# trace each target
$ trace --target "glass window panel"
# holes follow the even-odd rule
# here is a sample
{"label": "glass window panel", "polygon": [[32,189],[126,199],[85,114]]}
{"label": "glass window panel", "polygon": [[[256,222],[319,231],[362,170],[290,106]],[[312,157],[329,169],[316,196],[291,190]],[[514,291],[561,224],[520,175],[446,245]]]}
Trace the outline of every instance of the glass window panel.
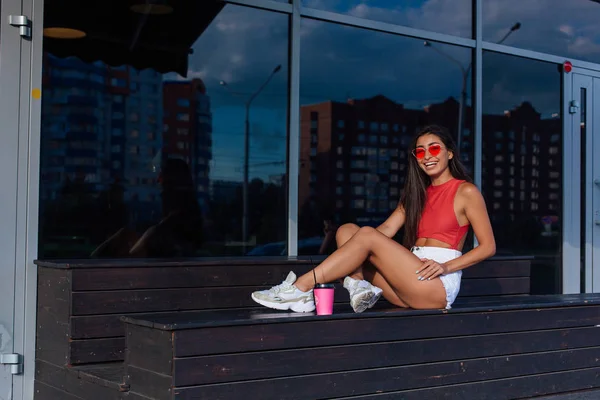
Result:
{"label": "glass window panel", "polygon": [[556,0],[534,1],[508,0],[483,0],[482,4],[483,20],[483,34],[484,40],[541,52],[594,62],[600,62],[600,33],[597,28],[597,22],[600,18],[600,2],[593,0],[572,0],[566,1]]}
{"label": "glass window panel", "polygon": [[[425,46],[422,40],[304,19],[302,25],[300,82],[301,154],[299,197],[299,235],[300,239],[329,237],[324,230],[324,221],[331,227],[351,222],[361,225],[378,226],[393,210],[380,205],[397,204],[403,188],[409,143],[416,131],[426,124],[435,123],[446,126],[457,139],[460,104],[464,100],[463,130],[472,130],[471,93],[471,50],[464,48],[434,43]],[[310,154],[310,120],[316,117],[319,121],[319,152],[315,157]],[[318,162],[317,174],[321,183],[311,195],[309,183],[310,165]],[[462,159],[472,160],[472,136],[462,136]],[[336,140],[336,121],[345,120],[345,135],[343,143]],[[383,134],[391,136],[391,140],[383,141],[366,139],[380,135],[382,126],[399,128]],[[334,181],[337,160],[342,160],[347,169],[346,174]],[[364,183],[367,201],[354,190],[359,181]],[[328,253],[336,248],[336,243],[329,241],[324,247]],[[337,186],[344,186],[343,194],[339,195],[333,189]],[[299,248],[300,254],[309,254],[310,249]],[[382,52],[381,48],[394,48],[395,52]],[[335,152],[336,146],[342,146],[344,152]],[[467,168],[472,170],[472,161],[467,161]],[[391,174],[392,166],[401,174]]]}
{"label": "glass window panel", "polygon": [[[112,22],[95,25],[97,32],[82,39],[63,40],[49,37],[44,39],[40,209],[39,258],[228,256],[248,254],[267,255],[285,253],[287,233],[286,168],[288,76],[288,15],[217,2],[178,1],[174,13],[147,18],[130,10],[128,2],[108,11],[103,2],[95,0],[81,4],[81,10],[65,9],[62,2],[47,2],[44,21],[46,29],[66,12]],[[248,158],[244,150],[246,137],[249,144]],[[109,32],[115,25],[122,28]]]}
{"label": "glass window panel", "polygon": [[[556,64],[549,63],[490,52],[484,52],[483,57],[483,170],[482,183],[483,193],[488,203],[495,202],[489,210],[497,244],[497,255],[530,255],[535,257],[532,273],[532,292],[537,293],[560,293],[562,226],[562,163],[561,76]],[[509,170],[511,178],[499,180],[495,170],[500,168],[504,171]],[[514,151],[509,150],[508,143],[520,152],[515,163]],[[543,157],[532,156],[535,148]],[[501,150],[497,150],[496,144],[501,144]],[[520,190],[515,196],[515,188]]]}
{"label": "glass window panel", "polygon": [[400,1],[392,0],[302,0],[301,4],[306,7],[319,9],[371,20],[394,24],[458,36],[467,37],[472,37],[472,0],[406,0]]}

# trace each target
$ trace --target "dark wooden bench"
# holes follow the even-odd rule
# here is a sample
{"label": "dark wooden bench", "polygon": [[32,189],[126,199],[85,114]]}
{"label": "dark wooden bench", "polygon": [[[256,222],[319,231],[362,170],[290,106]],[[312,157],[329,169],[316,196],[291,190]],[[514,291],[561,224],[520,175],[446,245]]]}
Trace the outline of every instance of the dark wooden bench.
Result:
{"label": "dark wooden bench", "polygon": [[331,317],[306,316],[271,311],[253,312],[210,312],[184,316],[159,316],[141,319],[126,316],[127,344],[126,379],[131,391],[155,400],[180,399],[318,399],[341,398],[363,399],[380,398],[423,399],[510,399],[536,396],[600,386],[600,312],[600,295],[584,296],[534,296],[526,301],[489,301],[486,306],[465,306],[449,311],[381,310],[356,315],[343,306]]}
{"label": "dark wooden bench", "polygon": [[[298,273],[307,272],[318,259],[301,258],[293,260],[280,257],[251,258],[180,261],[149,261],[137,260],[103,261],[92,260],[60,262],[39,262],[38,287],[38,356],[59,365],[76,365],[124,360],[125,330],[120,318],[124,315],[141,315],[160,312],[237,309],[257,307],[250,297],[252,291],[270,287],[281,282],[292,268]],[[529,294],[529,259],[499,258],[465,270],[460,298],[487,296]],[[348,292],[341,288],[335,292],[336,303],[348,303]]]}
{"label": "dark wooden bench", "polygon": [[[570,338],[586,337],[600,321],[595,320],[600,314],[596,296],[528,296],[530,284],[530,258],[496,258],[465,270],[461,294],[452,310],[420,311],[392,308],[382,300],[373,310],[355,315],[349,307],[347,293],[340,285],[336,293],[336,313],[329,317],[284,313],[256,307],[249,297],[251,291],[280,283],[291,268],[298,273],[306,272],[319,259],[255,258],[184,260],[39,261],[36,385],[37,399],[121,399],[196,398],[197,393],[208,398],[235,398],[221,388],[229,385],[259,390],[287,379],[297,382],[316,373],[343,377],[351,371],[401,371],[416,363],[431,363],[446,368],[455,360],[480,359],[469,370],[487,371],[486,358],[511,354],[515,356],[533,351],[570,351],[580,346],[572,341],[558,341],[562,334]],[[440,360],[427,358],[427,343],[443,348],[452,336],[478,350],[486,349],[484,335],[488,335],[496,352],[442,354]],[[588,387],[587,375],[580,375],[576,389],[561,387],[546,393],[556,393]],[[365,389],[364,394],[408,390],[404,387],[384,385],[379,389]],[[192,345],[185,354],[165,351],[170,344],[181,350],[184,336]],[[548,350],[524,347],[527,342],[539,338],[548,343]],[[351,350],[367,357],[361,365],[343,355]],[[321,349],[318,370],[307,356],[316,348]],[[297,359],[303,367],[294,372],[285,366]],[[400,353],[414,346],[415,350],[405,363]],[[478,331],[476,327],[488,325],[491,318],[496,329]],[[323,391],[323,396],[347,396],[337,392]],[[466,376],[466,382],[477,382],[475,374]],[[213,366],[198,370],[193,362]],[[316,398],[304,391],[298,398]],[[279,371],[276,376],[267,372],[272,367]],[[256,398],[270,398],[268,388],[264,395]],[[425,334],[434,331],[438,336]]]}

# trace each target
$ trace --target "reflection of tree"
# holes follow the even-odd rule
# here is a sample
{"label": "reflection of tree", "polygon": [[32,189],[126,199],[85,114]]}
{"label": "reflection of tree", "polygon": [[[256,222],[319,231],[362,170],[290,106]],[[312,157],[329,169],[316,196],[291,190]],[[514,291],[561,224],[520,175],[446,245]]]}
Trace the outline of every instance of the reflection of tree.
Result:
{"label": "reflection of tree", "polygon": [[[249,238],[256,237],[256,243],[267,243],[286,239],[287,223],[287,209],[285,189],[287,185],[283,184],[265,183],[262,179],[255,178],[248,184],[249,220]],[[211,242],[217,242],[235,241],[241,239],[239,227],[241,223],[239,211],[243,204],[242,188],[240,184],[235,190],[232,198],[215,198],[211,200],[210,211],[210,221]]]}
{"label": "reflection of tree", "polygon": [[323,236],[324,222],[329,220],[339,226],[345,223],[356,223],[357,219],[356,210],[349,207],[337,208],[327,198],[315,198],[305,202],[299,212],[299,238],[307,238],[317,236]]}
{"label": "reflection of tree", "polygon": [[47,257],[87,257],[94,244],[99,242],[125,224],[127,219],[127,210],[123,200],[124,188],[119,181],[109,185],[107,189],[99,192],[95,190],[94,186],[85,182],[80,178],[73,180],[67,179],[55,200],[48,202],[42,206],[43,224],[41,230],[41,238],[40,243],[52,244],[56,245],[57,251],[41,249],[40,253]]}
{"label": "reflection of tree", "polygon": [[[191,257],[196,256],[201,248],[203,240],[204,223],[189,165],[181,159],[169,158],[162,165],[160,174],[162,214],[160,220],[151,221],[152,226],[131,226],[120,219],[116,220],[114,224],[110,224],[102,236],[93,240],[94,244],[101,243],[90,252],[92,257],[99,258],[146,257],[158,258],[171,257]],[[99,219],[111,215],[112,211],[102,208],[98,214]],[[123,189],[113,190],[108,198],[118,197]],[[107,197],[101,194],[100,199]]]}

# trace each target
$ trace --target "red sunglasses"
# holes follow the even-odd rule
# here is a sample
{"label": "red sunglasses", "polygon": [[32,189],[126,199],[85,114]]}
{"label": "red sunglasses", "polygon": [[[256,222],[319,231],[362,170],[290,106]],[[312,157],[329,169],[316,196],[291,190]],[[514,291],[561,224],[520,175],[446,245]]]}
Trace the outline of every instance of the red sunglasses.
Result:
{"label": "red sunglasses", "polygon": [[[439,155],[443,147],[439,144],[432,144],[427,147],[427,150],[431,156],[435,157]],[[426,151],[425,147],[418,147],[413,150],[412,149],[412,153],[416,158],[416,159],[420,160],[424,158],[426,154]]]}

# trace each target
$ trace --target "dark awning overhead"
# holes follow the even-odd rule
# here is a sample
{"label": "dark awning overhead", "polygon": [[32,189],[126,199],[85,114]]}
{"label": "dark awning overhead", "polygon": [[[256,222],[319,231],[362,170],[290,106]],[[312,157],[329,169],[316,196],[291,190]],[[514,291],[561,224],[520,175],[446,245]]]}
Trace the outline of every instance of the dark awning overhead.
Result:
{"label": "dark awning overhead", "polygon": [[[44,41],[44,50],[58,57],[75,56],[87,62],[101,61],[112,66],[128,65],[138,69],[151,68],[162,73],[176,72],[183,76],[187,75],[189,55],[195,42],[225,5],[222,1],[217,0],[45,0],[44,28],[58,27],[76,29],[85,32],[86,36],[80,39],[61,39],[46,37]],[[156,1],[167,4],[172,11],[165,14],[142,14],[132,11],[131,6],[152,3]]]}

